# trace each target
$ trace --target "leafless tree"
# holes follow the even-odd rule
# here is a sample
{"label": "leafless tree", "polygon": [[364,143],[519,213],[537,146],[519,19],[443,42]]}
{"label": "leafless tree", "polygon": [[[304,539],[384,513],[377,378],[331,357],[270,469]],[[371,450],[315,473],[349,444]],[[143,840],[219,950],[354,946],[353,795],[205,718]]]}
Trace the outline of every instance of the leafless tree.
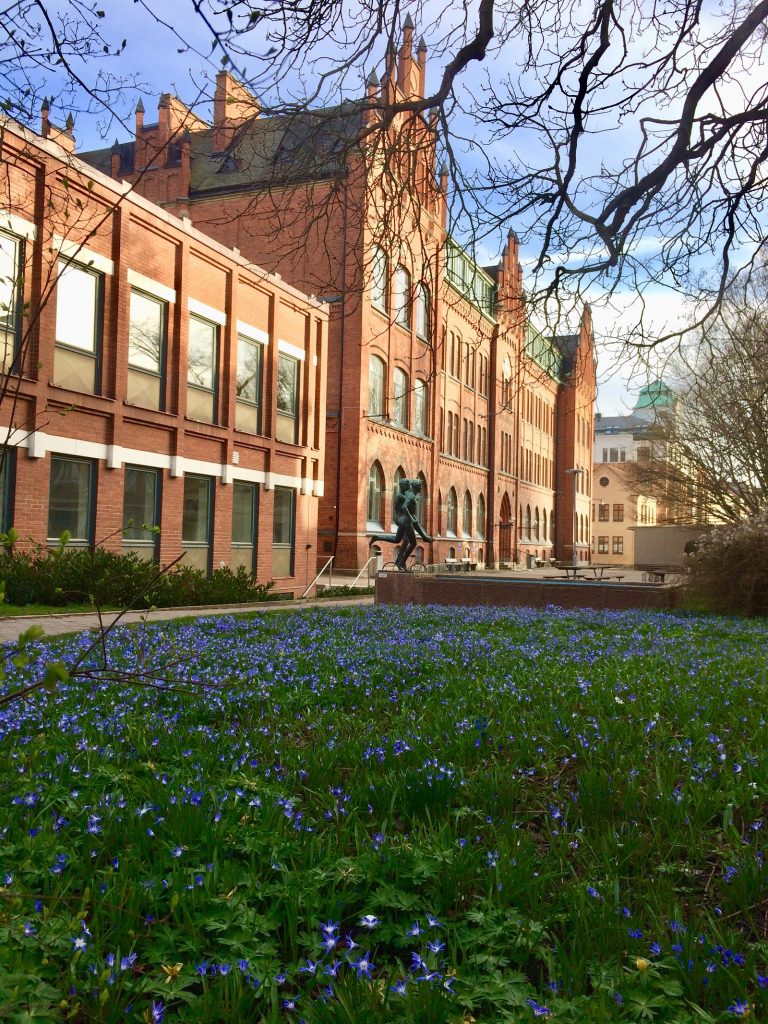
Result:
{"label": "leafless tree", "polygon": [[754,516],[768,507],[768,269],[764,266],[749,279],[729,289],[716,322],[689,349],[691,357],[687,362],[679,356],[673,365],[679,382],[675,414],[660,416],[649,436],[648,459],[631,466],[639,487],[666,494],[679,519],[692,518],[701,522],[735,522]]}

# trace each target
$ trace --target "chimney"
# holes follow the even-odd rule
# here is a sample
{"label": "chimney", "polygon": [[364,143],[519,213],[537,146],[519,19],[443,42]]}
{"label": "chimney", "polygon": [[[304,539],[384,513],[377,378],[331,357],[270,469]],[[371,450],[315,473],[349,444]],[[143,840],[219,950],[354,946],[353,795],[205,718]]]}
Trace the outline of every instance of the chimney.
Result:
{"label": "chimney", "polygon": [[217,73],[214,97],[214,152],[224,152],[233,140],[237,128],[245,122],[259,116],[261,109],[259,99],[226,70]]}
{"label": "chimney", "polygon": [[121,167],[121,152],[119,143],[117,138],[116,138],[111,150],[111,160],[110,173],[112,178],[119,179]]}
{"label": "chimney", "polygon": [[363,114],[364,120],[363,122],[366,126],[371,124],[375,121],[377,114],[377,102],[379,95],[380,82],[374,69],[366,80],[366,98],[368,105]]}

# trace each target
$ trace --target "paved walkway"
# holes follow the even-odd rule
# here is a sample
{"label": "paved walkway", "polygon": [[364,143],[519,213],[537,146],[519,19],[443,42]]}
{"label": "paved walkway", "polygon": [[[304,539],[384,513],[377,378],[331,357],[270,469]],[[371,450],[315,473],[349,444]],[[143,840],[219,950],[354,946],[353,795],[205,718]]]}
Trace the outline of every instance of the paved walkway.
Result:
{"label": "paved walkway", "polygon": [[[121,625],[139,622],[146,616],[151,623],[180,618],[201,617],[251,612],[295,611],[310,607],[338,607],[368,605],[373,604],[373,596],[367,595],[362,597],[295,601],[276,601],[257,604],[157,609],[148,614],[140,611],[130,611],[119,616]],[[11,616],[0,619],[0,642],[16,641],[20,634],[33,625],[41,625],[48,637],[99,628],[99,617],[94,612],[80,613],[64,613],[47,615]],[[117,619],[118,613],[108,612],[103,615],[103,622],[107,627]]]}

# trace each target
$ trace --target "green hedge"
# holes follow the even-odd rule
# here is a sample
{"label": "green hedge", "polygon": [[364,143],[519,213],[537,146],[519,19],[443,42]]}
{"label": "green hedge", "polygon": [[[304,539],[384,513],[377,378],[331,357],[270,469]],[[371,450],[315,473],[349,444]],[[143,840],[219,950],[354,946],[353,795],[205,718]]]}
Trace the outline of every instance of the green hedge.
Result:
{"label": "green hedge", "polygon": [[242,566],[235,570],[225,567],[215,569],[209,576],[200,570],[181,564],[164,573],[159,573],[158,567],[132,553],[122,554],[101,549],[49,548],[40,547],[28,552],[3,551],[0,555],[0,579],[4,584],[6,601],[14,605],[37,604],[61,606],[73,603],[88,602],[120,607],[161,607],[258,602],[277,598],[270,591],[274,583],[259,584]]}

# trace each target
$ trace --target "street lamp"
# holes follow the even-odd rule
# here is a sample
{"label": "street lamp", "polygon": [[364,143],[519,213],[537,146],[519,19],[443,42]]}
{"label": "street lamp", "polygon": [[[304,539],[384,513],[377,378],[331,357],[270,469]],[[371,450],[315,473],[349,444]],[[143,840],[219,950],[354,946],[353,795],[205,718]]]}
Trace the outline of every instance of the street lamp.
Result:
{"label": "street lamp", "polygon": [[577,479],[578,475],[586,473],[584,468],[575,467],[563,470],[567,474],[572,474],[573,478],[573,534],[572,565],[577,566],[577,549],[576,547],[578,535],[578,520],[576,504],[577,496]]}

